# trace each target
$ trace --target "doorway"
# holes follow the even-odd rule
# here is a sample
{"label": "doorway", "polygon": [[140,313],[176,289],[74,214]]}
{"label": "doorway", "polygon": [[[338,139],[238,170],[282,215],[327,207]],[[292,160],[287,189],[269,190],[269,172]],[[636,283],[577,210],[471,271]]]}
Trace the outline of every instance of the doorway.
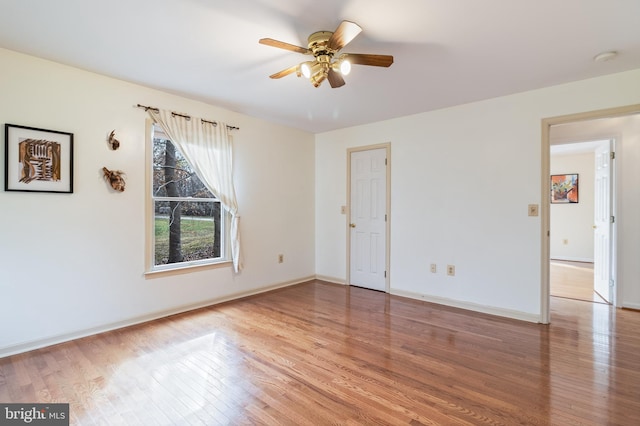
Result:
{"label": "doorway", "polygon": [[[640,149],[640,104],[628,106],[548,118],[542,120],[541,137],[541,205],[540,209],[541,215],[541,287],[540,295],[541,299],[540,322],[547,325],[550,321],[550,205],[549,201],[550,151],[551,131],[563,132],[568,129],[574,132],[571,138],[566,135],[556,137],[575,140],[578,134],[582,140],[615,139],[622,142],[616,148],[625,165],[631,165]],[[630,218],[635,215],[637,194],[626,189],[623,197],[626,202],[613,205],[613,216],[620,231],[617,236],[613,234],[614,239],[611,245],[614,249],[612,269],[616,275],[612,277],[616,282],[615,291],[612,297],[612,304],[617,307],[627,307],[636,309],[635,295],[634,290],[625,288],[625,282],[632,282],[640,267],[635,260],[635,254],[639,246],[638,241],[628,237],[636,230],[636,222]],[[633,172],[636,166],[630,167],[624,166],[620,163],[616,174],[612,178],[619,182],[618,187],[633,188]],[[588,135],[584,128],[596,132]]]}
{"label": "doorway", "polygon": [[[552,126],[550,137],[550,165],[552,196],[550,211],[550,294],[554,296],[599,303],[611,303],[614,290],[615,280],[611,279],[616,273],[611,269],[616,263],[611,261],[614,253],[611,246],[614,224],[610,222],[615,191],[611,177],[615,175],[613,155],[614,140],[574,141],[568,142],[558,141]],[[564,136],[575,131],[563,132]]]}
{"label": "doorway", "polygon": [[348,208],[347,233],[347,263],[348,267],[347,284],[379,291],[389,292],[389,233],[390,213],[389,209],[390,191],[390,143],[372,146],[349,149],[347,153],[348,160],[347,185]]}

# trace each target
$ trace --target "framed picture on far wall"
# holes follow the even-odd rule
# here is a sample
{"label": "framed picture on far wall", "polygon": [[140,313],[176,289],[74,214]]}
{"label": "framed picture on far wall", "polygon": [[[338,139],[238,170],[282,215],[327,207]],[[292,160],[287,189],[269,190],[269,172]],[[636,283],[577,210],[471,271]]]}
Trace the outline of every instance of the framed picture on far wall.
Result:
{"label": "framed picture on far wall", "polygon": [[41,129],[10,124],[5,124],[5,191],[65,193],[73,193],[73,133]]}
{"label": "framed picture on far wall", "polygon": [[559,204],[578,203],[579,197],[579,181],[578,174],[562,174],[558,175],[551,175],[551,204]]}

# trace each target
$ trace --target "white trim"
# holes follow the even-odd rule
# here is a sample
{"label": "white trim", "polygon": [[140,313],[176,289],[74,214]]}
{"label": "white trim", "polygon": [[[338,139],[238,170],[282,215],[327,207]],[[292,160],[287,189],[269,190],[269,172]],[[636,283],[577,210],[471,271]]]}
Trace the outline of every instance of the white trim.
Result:
{"label": "white trim", "polygon": [[594,263],[594,259],[592,258],[570,257],[572,256],[555,256],[550,258],[551,261],[557,260],[558,261],[570,261],[575,262],[590,263]]}
{"label": "white trim", "polygon": [[341,279],[339,278],[321,275],[316,275],[314,278],[318,280],[336,284],[346,285],[347,283],[345,279]]}
{"label": "white trim", "polygon": [[540,291],[540,309],[539,322],[543,324],[550,324],[550,265],[549,261],[550,255],[550,206],[549,197],[550,156],[550,130],[551,124],[544,118],[541,124],[541,172],[540,235],[541,239],[540,252],[541,257],[540,260],[541,276]]}
{"label": "white trim", "polygon": [[250,291],[236,293],[223,297],[164,310],[133,318],[87,329],[83,329],[68,333],[42,339],[27,341],[21,343],[3,347],[0,347],[0,358],[25,352],[90,336],[135,325],[202,308],[211,306],[230,301],[267,292],[277,289],[295,285],[314,280],[316,276],[310,276],[294,280],[271,285]]}
{"label": "white trim", "polygon": [[529,322],[537,323],[540,322],[540,316],[535,314],[483,305],[451,299],[433,296],[400,290],[391,289],[391,294],[403,297],[420,300],[433,303],[467,310],[477,312]]}

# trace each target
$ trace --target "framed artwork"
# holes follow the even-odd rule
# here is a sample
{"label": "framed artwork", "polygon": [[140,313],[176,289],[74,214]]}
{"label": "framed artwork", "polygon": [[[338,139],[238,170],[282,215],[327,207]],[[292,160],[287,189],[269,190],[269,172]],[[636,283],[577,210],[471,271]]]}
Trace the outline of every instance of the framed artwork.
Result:
{"label": "framed artwork", "polygon": [[557,203],[561,204],[574,203],[578,203],[579,183],[578,174],[563,174],[559,175],[551,175],[551,203],[553,204]]}
{"label": "framed artwork", "polygon": [[41,129],[10,124],[5,124],[5,191],[41,192],[60,193],[73,193],[73,133]]}

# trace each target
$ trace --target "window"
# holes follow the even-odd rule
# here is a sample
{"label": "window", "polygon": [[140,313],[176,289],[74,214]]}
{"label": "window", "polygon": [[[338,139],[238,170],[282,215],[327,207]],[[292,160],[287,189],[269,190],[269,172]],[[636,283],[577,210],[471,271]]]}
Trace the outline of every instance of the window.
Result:
{"label": "window", "polygon": [[216,263],[225,261],[224,230],[224,216],[220,201],[205,187],[189,163],[158,126],[153,125],[151,138],[150,197],[150,205],[148,217],[152,224],[147,228],[152,235],[150,247],[151,271],[157,271],[197,265]]}

